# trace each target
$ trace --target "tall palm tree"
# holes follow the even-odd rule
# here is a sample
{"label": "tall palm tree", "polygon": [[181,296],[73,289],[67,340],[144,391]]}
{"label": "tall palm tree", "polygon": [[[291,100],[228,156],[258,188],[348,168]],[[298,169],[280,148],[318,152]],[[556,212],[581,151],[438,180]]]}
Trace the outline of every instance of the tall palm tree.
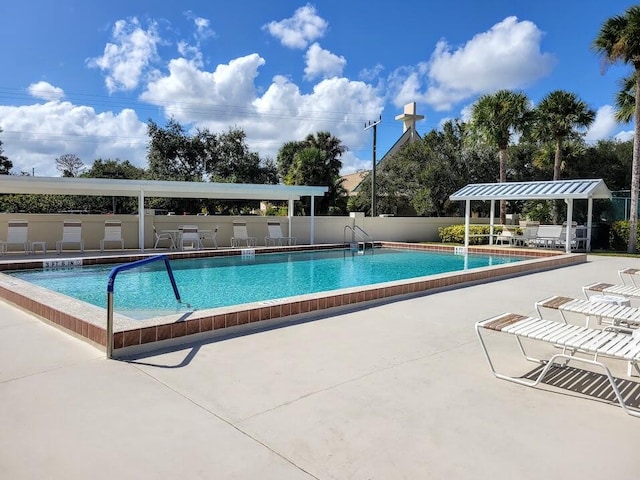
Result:
{"label": "tall palm tree", "polygon": [[632,65],[634,69],[635,83],[635,96],[633,156],[631,181],[630,226],[628,249],[629,253],[635,252],[637,246],[638,200],[640,185],[640,164],[639,160],[640,148],[640,6],[634,6],[627,9],[624,14],[611,17],[604,22],[593,44],[594,50],[603,57],[604,66],[620,62]]}
{"label": "tall palm tree", "polygon": [[[513,133],[520,133],[525,131],[530,112],[530,105],[527,96],[523,93],[510,90],[500,90],[494,93],[481,96],[472,107],[472,128],[486,141],[498,147],[500,182],[506,182],[506,167],[508,158],[507,149]],[[506,221],[506,201],[500,200],[500,220],[503,225]]]}
{"label": "tall palm tree", "polygon": [[635,99],[636,77],[633,72],[620,80],[620,90],[616,95],[616,105],[615,120],[620,123],[628,123],[633,119],[635,110]]}
{"label": "tall palm tree", "polygon": [[[563,145],[566,140],[580,136],[578,129],[584,129],[591,125],[595,119],[595,111],[589,108],[587,104],[578,98],[574,93],[561,90],[551,92],[544,97],[535,110],[535,120],[532,126],[532,134],[534,138],[543,142],[553,142],[555,149],[553,176],[554,181],[560,179]],[[558,223],[558,205],[554,201],[553,208],[553,222]]]}

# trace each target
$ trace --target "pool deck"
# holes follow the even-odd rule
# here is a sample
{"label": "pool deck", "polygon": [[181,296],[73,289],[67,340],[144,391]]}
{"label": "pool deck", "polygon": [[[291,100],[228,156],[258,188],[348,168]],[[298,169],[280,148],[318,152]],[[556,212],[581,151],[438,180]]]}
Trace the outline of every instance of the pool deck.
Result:
{"label": "pool deck", "polygon": [[[567,386],[530,388],[492,378],[473,328],[474,322],[507,311],[533,315],[535,301],[554,294],[580,297],[582,285],[600,280],[618,284],[617,269],[637,265],[635,258],[589,256],[587,263],[347,311],[279,325],[248,324],[228,336],[125,360],[105,360],[104,352],[0,300],[0,479],[102,479],[125,478],[148,479],[176,478],[189,479],[473,479],[636,478],[639,468],[640,421],[604,400],[575,392],[574,386],[584,380],[579,371]],[[487,339],[499,365],[523,375],[535,366],[522,361],[513,339],[496,333]],[[616,367],[615,375],[625,379],[626,365]]]}

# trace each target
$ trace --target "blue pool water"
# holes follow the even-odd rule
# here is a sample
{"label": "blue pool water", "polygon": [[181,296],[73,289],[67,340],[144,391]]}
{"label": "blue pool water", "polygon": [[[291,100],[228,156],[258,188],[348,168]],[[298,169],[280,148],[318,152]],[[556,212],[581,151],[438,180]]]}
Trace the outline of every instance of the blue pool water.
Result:
{"label": "blue pool water", "polygon": [[[522,260],[515,257],[470,255],[466,257],[448,253],[385,249],[376,249],[374,253],[360,255],[344,250],[328,250],[257,255],[247,257],[235,256],[174,260],[171,264],[183,302],[198,310],[274,299],[372,284],[507,263]],[[176,312],[178,308],[163,261],[155,262],[140,268],[122,272],[117,276],[114,293],[114,306],[117,311],[130,316],[145,317],[139,312]],[[10,275],[98,306],[106,308],[106,295],[107,277],[114,265],[102,265],[60,270],[35,270],[9,272]]]}

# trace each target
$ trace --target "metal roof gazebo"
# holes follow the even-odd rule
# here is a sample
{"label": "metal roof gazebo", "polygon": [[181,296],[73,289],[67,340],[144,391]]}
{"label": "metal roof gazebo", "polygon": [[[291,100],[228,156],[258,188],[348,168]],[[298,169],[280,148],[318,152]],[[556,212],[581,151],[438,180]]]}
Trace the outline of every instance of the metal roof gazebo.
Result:
{"label": "metal roof gazebo", "polygon": [[[493,239],[495,200],[544,200],[563,199],[567,205],[567,225],[572,225],[573,201],[579,199],[584,199],[588,201],[587,223],[587,251],[590,251],[591,243],[592,210],[593,199],[610,199],[612,194],[602,179],[585,179],[583,180],[568,180],[525,182],[513,182],[478,184],[469,184],[450,196],[450,200],[457,201],[465,201],[465,248],[469,246],[470,200],[491,201],[490,218],[490,239]],[[567,227],[565,243],[567,253],[571,252],[571,229]]]}
{"label": "metal roof gazebo", "polygon": [[322,197],[329,189],[325,186],[295,186],[260,184],[246,184],[199,182],[139,180],[88,178],[46,177],[0,175],[0,193],[76,195],[138,197],[139,235],[139,246],[144,252],[144,197],[204,198],[250,200],[277,200],[288,201],[288,219],[290,224],[293,208],[293,202],[307,196],[311,197],[311,223],[310,241],[314,243],[314,209],[315,197]]}

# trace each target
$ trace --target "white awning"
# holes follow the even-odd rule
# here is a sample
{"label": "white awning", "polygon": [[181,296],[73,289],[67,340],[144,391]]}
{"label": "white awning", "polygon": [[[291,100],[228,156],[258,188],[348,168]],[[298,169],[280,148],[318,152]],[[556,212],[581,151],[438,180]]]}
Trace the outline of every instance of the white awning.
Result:
{"label": "white awning", "polygon": [[478,184],[469,184],[450,196],[451,201],[478,200],[484,201],[493,200],[524,200],[547,199],[611,199],[611,193],[602,179],[587,179],[581,180],[540,181],[536,182],[513,182]]}
{"label": "white awning", "polygon": [[99,196],[118,196],[137,197],[142,193],[147,197],[202,198],[251,200],[298,200],[302,197],[321,197],[328,191],[328,187],[320,186],[296,186],[278,185],[167,181],[88,178],[44,177],[0,175],[0,193],[29,194],[88,195]]}

